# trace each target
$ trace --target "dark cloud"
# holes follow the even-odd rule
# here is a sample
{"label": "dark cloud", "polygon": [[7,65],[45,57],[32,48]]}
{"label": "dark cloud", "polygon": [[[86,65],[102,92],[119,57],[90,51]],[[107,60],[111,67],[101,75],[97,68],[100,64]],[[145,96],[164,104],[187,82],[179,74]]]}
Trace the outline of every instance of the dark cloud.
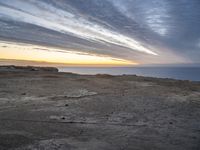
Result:
{"label": "dark cloud", "polygon": [[168,0],[125,0],[64,0],[57,1],[53,0],[0,0],[0,40],[9,41],[55,47],[72,51],[81,52],[94,55],[105,55],[113,57],[136,61],[143,63],[184,63],[191,62],[196,63],[200,62],[200,14],[200,0],[178,0],[174,1]]}

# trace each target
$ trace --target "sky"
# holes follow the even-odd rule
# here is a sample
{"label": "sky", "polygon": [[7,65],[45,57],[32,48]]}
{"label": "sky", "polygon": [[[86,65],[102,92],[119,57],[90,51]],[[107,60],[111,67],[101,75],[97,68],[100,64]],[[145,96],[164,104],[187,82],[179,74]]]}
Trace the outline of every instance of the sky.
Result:
{"label": "sky", "polygon": [[0,0],[0,59],[26,60],[35,61],[41,61],[57,63],[95,65],[93,64],[108,65],[128,65],[151,64],[183,64],[200,63],[200,0],[106,0]]}

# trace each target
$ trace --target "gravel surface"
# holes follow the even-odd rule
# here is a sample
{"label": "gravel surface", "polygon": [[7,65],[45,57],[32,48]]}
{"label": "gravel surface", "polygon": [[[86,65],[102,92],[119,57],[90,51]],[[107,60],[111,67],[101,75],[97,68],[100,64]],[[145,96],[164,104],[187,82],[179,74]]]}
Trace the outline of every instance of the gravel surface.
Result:
{"label": "gravel surface", "polygon": [[123,76],[99,75],[90,76],[88,75],[78,75],[70,73],[45,72],[29,71],[25,72],[24,71],[0,71],[0,150],[99,150],[200,150],[200,82],[181,81],[177,80],[152,78],[125,75]]}

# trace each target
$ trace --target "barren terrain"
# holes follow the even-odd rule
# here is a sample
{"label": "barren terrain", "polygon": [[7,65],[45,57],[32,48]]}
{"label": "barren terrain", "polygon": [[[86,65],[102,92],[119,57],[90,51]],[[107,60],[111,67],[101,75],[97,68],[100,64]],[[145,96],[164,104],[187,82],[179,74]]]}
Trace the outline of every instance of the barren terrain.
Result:
{"label": "barren terrain", "polygon": [[93,76],[87,75],[78,75],[70,73],[60,73],[48,71],[41,72],[36,70],[20,71],[0,70],[0,150],[99,150],[200,150],[200,82],[182,81],[167,79],[149,78],[126,75],[122,76],[98,75]]}

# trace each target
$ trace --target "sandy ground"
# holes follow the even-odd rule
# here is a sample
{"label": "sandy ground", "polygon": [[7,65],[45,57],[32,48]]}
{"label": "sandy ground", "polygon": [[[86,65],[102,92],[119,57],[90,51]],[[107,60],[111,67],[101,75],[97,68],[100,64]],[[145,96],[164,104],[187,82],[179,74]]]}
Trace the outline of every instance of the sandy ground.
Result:
{"label": "sandy ground", "polygon": [[4,71],[0,73],[0,150],[102,150],[200,150],[200,83],[196,82],[182,81],[163,79],[148,78],[133,76],[116,76],[102,75],[90,76],[65,73],[14,72]]}

